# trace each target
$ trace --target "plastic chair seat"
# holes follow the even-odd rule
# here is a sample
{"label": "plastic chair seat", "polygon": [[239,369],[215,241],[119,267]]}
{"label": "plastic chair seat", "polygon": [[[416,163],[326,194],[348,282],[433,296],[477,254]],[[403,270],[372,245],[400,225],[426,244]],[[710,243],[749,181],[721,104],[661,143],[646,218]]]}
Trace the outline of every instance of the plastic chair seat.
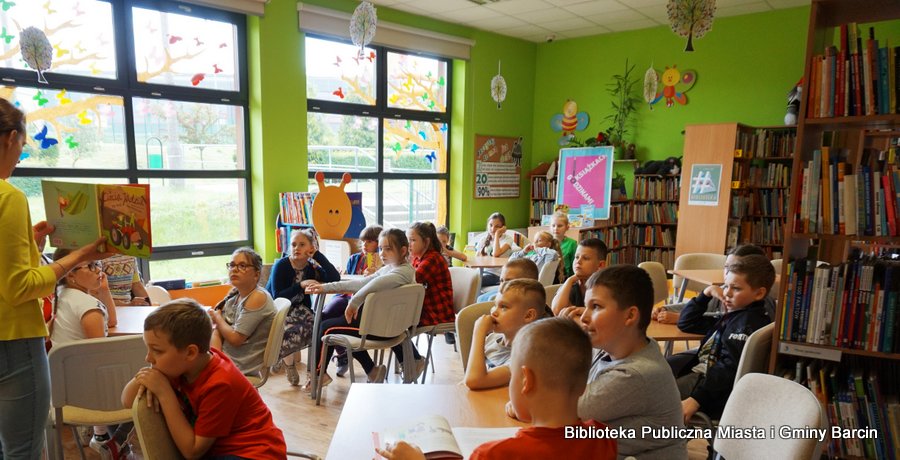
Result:
{"label": "plastic chair seat", "polygon": [[[131,409],[123,409],[115,411],[107,411],[95,410],[71,406],[63,406],[63,423],[67,425],[111,425],[124,423],[132,420]],[[53,417],[53,411],[51,411],[51,417]]]}

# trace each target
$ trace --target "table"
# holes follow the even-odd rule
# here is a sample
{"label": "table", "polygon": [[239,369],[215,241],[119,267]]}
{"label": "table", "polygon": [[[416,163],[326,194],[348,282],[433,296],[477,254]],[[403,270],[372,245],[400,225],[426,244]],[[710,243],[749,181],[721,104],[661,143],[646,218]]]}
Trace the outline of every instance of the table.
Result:
{"label": "table", "polygon": [[[696,270],[669,270],[668,273],[682,277],[682,282],[679,291],[678,303],[683,302],[686,289],[689,281],[696,281],[707,285],[724,284],[725,273],[723,269],[698,269]],[[780,274],[776,273],[775,283],[780,283]]]}
{"label": "table", "polygon": [[507,387],[473,392],[462,384],[406,385],[353,383],[350,389],[326,456],[331,459],[371,459],[376,456],[371,433],[401,426],[426,415],[439,414],[446,418],[452,427],[523,427],[528,425],[506,417],[505,404],[509,400]]}
{"label": "table", "polygon": [[665,356],[671,356],[673,352],[674,342],[681,340],[689,341],[690,340],[702,340],[705,335],[699,334],[687,333],[680,330],[676,325],[660,323],[654,319],[650,323],[647,330],[647,336],[654,339],[658,342],[665,342]]}
{"label": "table", "polygon": [[143,334],[144,330],[144,321],[149,314],[158,308],[157,306],[121,306],[116,308],[117,320],[117,326],[108,329],[108,336],[139,335]]}
{"label": "table", "polygon": [[502,268],[509,260],[509,258],[485,256],[476,256],[474,257],[469,257],[464,263],[465,266],[472,268],[478,268],[482,277],[485,268]]}

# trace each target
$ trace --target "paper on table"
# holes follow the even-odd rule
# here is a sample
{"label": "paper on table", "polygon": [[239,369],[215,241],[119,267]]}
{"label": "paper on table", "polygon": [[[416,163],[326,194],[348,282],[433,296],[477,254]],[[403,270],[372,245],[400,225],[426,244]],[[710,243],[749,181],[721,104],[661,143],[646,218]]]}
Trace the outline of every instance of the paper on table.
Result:
{"label": "paper on table", "polygon": [[471,455],[475,448],[484,443],[513,437],[520,428],[516,427],[485,428],[469,427],[454,427],[452,431],[464,459],[468,459]]}
{"label": "paper on table", "polygon": [[386,431],[382,433],[373,433],[373,439],[376,445],[384,445],[388,443],[395,443],[401,440],[418,446],[425,454],[427,459],[448,458],[469,458],[476,447],[486,442],[512,437],[518,431],[519,427],[485,428],[459,427],[451,428],[448,421],[440,415],[430,415],[416,420],[403,428]]}

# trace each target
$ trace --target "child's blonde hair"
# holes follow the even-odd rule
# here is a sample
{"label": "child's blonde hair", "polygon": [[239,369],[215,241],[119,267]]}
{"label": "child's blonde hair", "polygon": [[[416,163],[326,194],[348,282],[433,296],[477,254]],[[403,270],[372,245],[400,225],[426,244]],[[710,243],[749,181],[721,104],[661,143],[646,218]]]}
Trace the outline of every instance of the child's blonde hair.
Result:
{"label": "child's blonde hair", "polygon": [[560,242],[548,231],[539,231],[535,237],[535,242],[543,237],[549,239],[550,243],[550,248],[557,252],[559,258],[559,262],[557,270],[556,280],[565,280],[565,264],[563,263],[563,259]]}
{"label": "child's blonde hair", "polygon": [[512,358],[517,364],[531,368],[543,387],[558,391],[565,391],[568,395],[577,397],[583,393],[587,383],[592,354],[592,346],[589,338],[577,323],[566,318],[548,318],[533,322],[523,327],[517,334],[512,347]]}
{"label": "child's blonde hair", "polygon": [[542,316],[546,305],[546,291],[543,285],[535,279],[527,279],[521,278],[507,281],[501,284],[499,291],[502,294],[511,291],[516,291],[521,293],[526,299],[527,304],[526,308],[532,309],[536,310],[538,319]]}
{"label": "child's blonde hair", "polygon": [[564,219],[567,226],[569,223],[569,219],[567,214],[559,211],[558,211],[553,214],[552,219]]}

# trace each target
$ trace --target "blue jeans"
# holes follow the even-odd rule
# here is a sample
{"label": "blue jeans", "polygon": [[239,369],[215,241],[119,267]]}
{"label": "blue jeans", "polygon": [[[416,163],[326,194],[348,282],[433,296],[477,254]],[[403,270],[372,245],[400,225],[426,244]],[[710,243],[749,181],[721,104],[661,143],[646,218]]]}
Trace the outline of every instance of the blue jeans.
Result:
{"label": "blue jeans", "polygon": [[27,460],[40,459],[44,441],[44,430],[48,420],[50,403],[50,389],[49,368],[43,337],[5,341],[0,341],[0,460]]}

